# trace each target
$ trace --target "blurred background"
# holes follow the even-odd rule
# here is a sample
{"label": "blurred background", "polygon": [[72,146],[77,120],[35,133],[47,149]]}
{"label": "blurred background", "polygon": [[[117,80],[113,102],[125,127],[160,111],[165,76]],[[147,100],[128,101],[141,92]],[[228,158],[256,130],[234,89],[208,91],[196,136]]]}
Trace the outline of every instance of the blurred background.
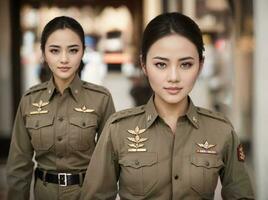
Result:
{"label": "blurred background", "polygon": [[[266,128],[268,116],[268,79],[266,79],[268,58],[266,51],[268,42],[268,22],[268,0],[262,0],[108,0],[0,0],[0,25],[1,29],[0,40],[0,169],[0,199],[5,199],[6,195],[5,164],[8,153],[13,121],[21,95],[30,87],[49,79],[50,75],[48,70],[41,65],[40,36],[42,29],[47,22],[56,16],[65,15],[73,17],[81,23],[85,31],[86,52],[83,58],[84,66],[80,76],[84,80],[105,86],[110,90],[115,102],[116,110],[128,108],[146,103],[151,94],[151,90],[146,79],[141,72],[139,64],[139,53],[142,32],[148,21],[160,13],[176,11],[186,14],[195,20],[202,30],[205,44],[205,65],[191,96],[196,105],[225,113],[232,122],[246,150],[248,157],[246,164],[258,199],[268,199],[266,171],[268,167],[268,155],[266,147],[268,140]],[[216,192],[215,199],[220,199],[220,182]]]}

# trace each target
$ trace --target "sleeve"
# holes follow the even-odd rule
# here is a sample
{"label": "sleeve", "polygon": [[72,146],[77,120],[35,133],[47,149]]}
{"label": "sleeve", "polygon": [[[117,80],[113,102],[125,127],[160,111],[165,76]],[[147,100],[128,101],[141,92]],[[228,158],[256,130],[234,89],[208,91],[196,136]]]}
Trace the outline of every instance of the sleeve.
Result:
{"label": "sleeve", "polygon": [[[222,173],[221,172],[222,191],[221,191],[223,199],[229,200],[238,199],[254,199],[253,189],[252,188],[249,176],[248,175],[246,167],[244,163],[245,156],[243,152],[243,150],[239,149],[241,146],[238,137],[234,131],[232,130],[229,138],[225,146],[224,152],[223,159],[225,166]],[[243,155],[240,154],[242,153]]]}
{"label": "sleeve", "polygon": [[88,167],[85,178],[82,188],[81,195],[81,200],[111,200],[116,198],[117,192],[117,184],[119,173],[119,167],[117,155],[114,148],[111,138],[112,131],[111,124],[107,123],[97,144]]}
{"label": "sleeve", "polygon": [[13,129],[9,153],[6,167],[7,171],[7,177],[8,189],[7,193],[8,197],[7,200],[28,200],[30,195],[30,187],[32,178],[33,168],[34,164],[32,160],[33,154],[33,149],[30,140],[30,138],[24,123],[21,106],[22,103],[20,103],[16,116]]}
{"label": "sleeve", "polygon": [[100,121],[98,128],[98,134],[97,139],[99,139],[101,133],[105,125],[105,124],[112,113],[113,114],[115,111],[115,109],[113,100],[111,94],[109,93],[108,97],[106,99],[105,103],[103,105],[103,114]]}

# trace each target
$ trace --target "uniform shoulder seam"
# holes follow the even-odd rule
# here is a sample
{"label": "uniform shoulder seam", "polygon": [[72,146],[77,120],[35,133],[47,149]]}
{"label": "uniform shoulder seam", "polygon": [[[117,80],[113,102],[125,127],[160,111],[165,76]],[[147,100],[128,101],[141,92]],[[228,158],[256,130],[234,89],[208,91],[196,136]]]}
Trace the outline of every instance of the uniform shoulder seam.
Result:
{"label": "uniform shoulder seam", "polygon": [[102,86],[95,84],[84,81],[82,81],[82,86],[87,89],[102,93],[108,95],[110,95],[110,93],[108,89]]}
{"label": "uniform shoulder seam", "polygon": [[24,93],[24,96],[26,96],[32,93],[40,90],[48,88],[47,87],[47,83],[49,82],[43,82],[45,83],[38,84],[33,86]]}
{"label": "uniform shoulder seam", "polygon": [[222,113],[214,111],[209,110],[204,108],[198,107],[197,108],[197,112],[202,115],[212,118],[222,121],[232,126],[233,127],[229,119]]}
{"label": "uniform shoulder seam", "polygon": [[121,111],[115,112],[117,113],[112,114],[110,118],[111,118],[110,123],[113,123],[122,119],[129,118],[127,117],[138,115],[144,112],[145,112],[144,107],[145,106],[140,106],[138,107],[127,109]]}

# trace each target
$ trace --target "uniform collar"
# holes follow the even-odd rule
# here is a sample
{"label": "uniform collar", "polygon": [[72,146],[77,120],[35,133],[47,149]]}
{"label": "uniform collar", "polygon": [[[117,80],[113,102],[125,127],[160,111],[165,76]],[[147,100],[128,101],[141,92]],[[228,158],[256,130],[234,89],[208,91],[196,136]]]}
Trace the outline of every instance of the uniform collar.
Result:
{"label": "uniform collar", "polygon": [[149,128],[154,122],[158,116],[158,113],[155,107],[154,100],[154,96],[153,94],[145,106],[146,120],[146,128]]}
{"label": "uniform collar", "polygon": [[[149,100],[147,104],[145,105],[146,121],[146,128],[149,128],[154,122],[159,115],[156,109],[154,102],[154,94]],[[185,116],[195,128],[199,128],[199,120],[198,116],[197,109],[193,103],[190,97],[188,97],[189,102],[189,106]]]}
{"label": "uniform collar", "polygon": [[[82,82],[79,77],[80,76],[76,75],[75,76],[73,80],[69,86],[70,92],[76,101],[78,101],[79,97],[78,98],[80,91],[81,93],[82,86]],[[47,101],[51,101],[50,100],[57,89],[54,82],[53,77],[53,75],[48,82],[47,89],[46,93],[45,98]]]}
{"label": "uniform collar", "polygon": [[186,116],[191,123],[195,128],[199,128],[199,115],[198,115],[196,106],[194,105],[190,97],[188,97],[189,102],[189,106],[187,112],[186,111]]}
{"label": "uniform collar", "polygon": [[72,94],[74,98],[78,103],[79,98],[82,88],[82,82],[78,75],[76,74],[73,80],[69,86],[71,94]]}

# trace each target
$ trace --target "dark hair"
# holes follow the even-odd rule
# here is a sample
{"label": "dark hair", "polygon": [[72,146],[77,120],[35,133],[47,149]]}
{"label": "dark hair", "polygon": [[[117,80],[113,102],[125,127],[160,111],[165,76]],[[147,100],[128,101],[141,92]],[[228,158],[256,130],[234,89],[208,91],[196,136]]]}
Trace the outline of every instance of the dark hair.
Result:
{"label": "dark hair", "polygon": [[74,19],[70,17],[64,16],[61,16],[57,17],[48,22],[44,28],[41,37],[41,49],[43,53],[45,50],[45,45],[49,36],[55,31],[59,29],[64,29],[66,28],[70,29],[76,33],[79,37],[82,43],[83,47],[84,48],[85,48],[84,35],[84,31],[81,25]]}
{"label": "dark hair", "polygon": [[177,34],[185,37],[191,41],[196,47],[199,55],[199,60],[202,60],[203,58],[204,45],[201,31],[197,24],[190,18],[184,15],[177,12],[170,13],[166,13],[159,15],[150,21],[144,30],[141,48],[141,58],[144,63],[146,62],[146,57],[149,50],[152,45],[158,40],[168,35]]}

